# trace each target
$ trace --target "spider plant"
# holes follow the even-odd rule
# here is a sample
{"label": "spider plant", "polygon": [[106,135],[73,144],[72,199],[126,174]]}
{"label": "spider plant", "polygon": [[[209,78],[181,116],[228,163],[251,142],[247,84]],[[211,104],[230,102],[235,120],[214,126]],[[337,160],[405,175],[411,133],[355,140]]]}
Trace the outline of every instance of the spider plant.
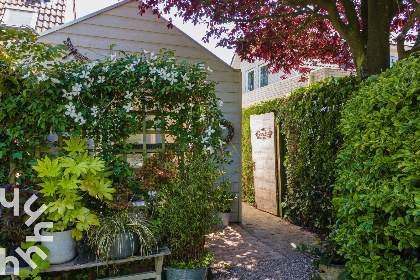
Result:
{"label": "spider plant", "polygon": [[[96,253],[99,259],[104,260],[120,258],[119,253],[122,248],[129,248],[131,251],[131,255],[137,254],[137,249],[135,244],[139,243],[139,254],[143,256],[153,254],[151,253],[157,249],[157,243],[155,238],[151,229],[153,225],[142,217],[139,213],[132,208],[128,208],[122,210],[111,212],[105,215],[99,217],[99,225],[91,228],[88,233],[88,238]],[[125,238],[128,244],[122,244]]]}

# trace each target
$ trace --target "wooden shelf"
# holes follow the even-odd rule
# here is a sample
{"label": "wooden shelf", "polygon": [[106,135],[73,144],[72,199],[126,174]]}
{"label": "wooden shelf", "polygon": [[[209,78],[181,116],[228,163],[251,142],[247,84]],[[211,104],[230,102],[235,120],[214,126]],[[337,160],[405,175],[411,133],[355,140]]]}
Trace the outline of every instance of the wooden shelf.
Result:
{"label": "wooden shelf", "polygon": [[[155,278],[156,280],[160,280],[162,271],[163,260],[164,256],[170,255],[171,253],[168,247],[159,248],[157,253],[147,256],[133,256],[128,258],[115,260],[109,260],[108,264],[120,264],[129,262],[145,260],[154,258],[155,262],[155,271],[123,276],[115,277],[106,279],[124,280],[137,279],[146,279]],[[79,264],[75,265],[73,260],[64,264],[51,265],[48,269],[40,272],[53,272],[74,270],[101,266],[105,266],[108,262],[103,262],[98,260],[91,262],[83,264]],[[6,268],[6,275],[12,275],[14,271],[12,267],[8,266]],[[32,270],[30,267],[25,267],[20,269],[25,269]],[[12,279],[16,279],[13,275]]]}

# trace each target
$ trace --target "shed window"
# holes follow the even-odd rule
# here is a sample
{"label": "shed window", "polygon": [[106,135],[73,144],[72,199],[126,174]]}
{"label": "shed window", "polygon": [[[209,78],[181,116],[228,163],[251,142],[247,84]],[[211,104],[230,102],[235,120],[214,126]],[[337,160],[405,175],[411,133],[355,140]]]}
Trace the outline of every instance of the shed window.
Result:
{"label": "shed window", "polygon": [[263,87],[268,85],[268,67],[266,66],[262,66],[260,69],[260,87]]}
{"label": "shed window", "polygon": [[17,26],[19,27],[24,26],[28,26],[35,30],[37,22],[38,16],[38,12],[37,12],[33,10],[29,10],[10,8],[6,8],[2,19],[2,23],[7,25],[10,26]]}
{"label": "shed window", "polygon": [[247,86],[248,84],[247,88],[247,91],[251,91],[254,90],[254,71],[249,71],[251,72],[248,72],[247,79],[248,79]]}

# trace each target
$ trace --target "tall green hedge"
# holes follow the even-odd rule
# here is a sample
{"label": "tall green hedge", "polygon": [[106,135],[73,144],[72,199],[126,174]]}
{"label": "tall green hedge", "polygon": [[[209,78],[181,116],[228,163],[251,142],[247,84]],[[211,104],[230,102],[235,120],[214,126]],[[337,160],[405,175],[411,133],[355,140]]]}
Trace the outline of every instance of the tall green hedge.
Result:
{"label": "tall green hedge", "polygon": [[344,78],[335,78],[322,82],[315,83],[308,87],[299,89],[286,98],[279,98],[260,103],[243,109],[242,167],[243,171],[242,182],[243,198],[252,201],[254,197],[253,182],[252,155],[250,137],[250,115],[275,112],[277,121],[281,124],[286,140],[287,157],[286,161],[287,189],[286,201],[283,205],[287,215],[293,222],[310,228],[320,233],[327,233],[329,225],[333,224],[331,205],[333,185],[335,181],[336,156],[342,142],[342,136],[338,129],[342,109],[347,100],[350,93],[359,85],[356,77],[352,76]]}
{"label": "tall green hedge", "polygon": [[418,263],[420,239],[420,73],[420,58],[411,58],[396,64],[390,69],[380,75],[371,77],[350,100],[343,113],[342,132],[345,136],[338,162],[339,169],[334,204],[338,209],[337,240],[342,246],[342,252],[349,261],[346,265],[356,279],[420,279],[420,264]]}
{"label": "tall green hedge", "polygon": [[296,91],[286,100],[285,109],[279,118],[286,141],[287,155],[286,159],[287,197],[285,204],[286,215],[296,223],[309,228],[314,231],[325,234],[329,232],[328,226],[334,223],[331,204],[336,165],[337,152],[343,142],[342,136],[338,128],[340,122],[342,110],[351,92],[357,88],[359,83],[354,75],[346,78],[333,78],[327,81],[315,83],[306,88],[302,88]]}

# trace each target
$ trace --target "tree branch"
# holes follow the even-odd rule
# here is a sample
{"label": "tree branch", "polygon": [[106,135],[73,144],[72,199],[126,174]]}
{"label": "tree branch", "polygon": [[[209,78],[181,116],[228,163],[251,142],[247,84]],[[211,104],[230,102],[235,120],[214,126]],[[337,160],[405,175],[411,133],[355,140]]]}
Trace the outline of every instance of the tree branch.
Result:
{"label": "tree branch", "polygon": [[[400,60],[404,58],[415,49],[414,47],[409,51],[405,51],[404,44],[406,36],[411,27],[414,23],[415,19],[419,17],[420,13],[420,7],[419,3],[416,3],[417,6],[400,33],[395,40],[397,44],[398,59]],[[417,42],[416,40],[416,44],[417,46]]]}

